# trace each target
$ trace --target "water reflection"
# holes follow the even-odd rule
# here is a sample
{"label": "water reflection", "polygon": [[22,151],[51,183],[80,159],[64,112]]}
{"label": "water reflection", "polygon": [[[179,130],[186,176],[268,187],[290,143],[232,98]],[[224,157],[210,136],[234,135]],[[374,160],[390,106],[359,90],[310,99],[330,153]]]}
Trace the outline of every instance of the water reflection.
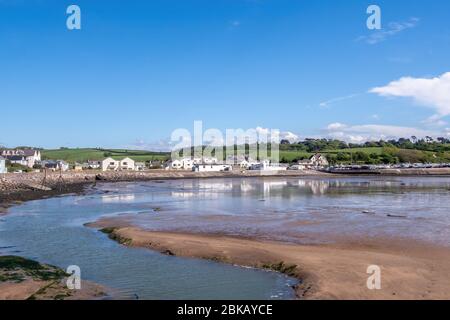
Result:
{"label": "water reflection", "polygon": [[164,209],[158,214],[133,216],[129,218],[135,223],[154,230],[176,230],[194,232],[216,232],[293,241],[316,242],[341,234],[365,236],[402,236],[442,243],[450,243],[450,215],[448,214],[450,181],[449,177],[402,178],[362,177],[319,179],[275,178],[265,178],[189,180],[183,181],[170,181],[149,191],[136,187],[134,203],[138,208],[149,202]]}

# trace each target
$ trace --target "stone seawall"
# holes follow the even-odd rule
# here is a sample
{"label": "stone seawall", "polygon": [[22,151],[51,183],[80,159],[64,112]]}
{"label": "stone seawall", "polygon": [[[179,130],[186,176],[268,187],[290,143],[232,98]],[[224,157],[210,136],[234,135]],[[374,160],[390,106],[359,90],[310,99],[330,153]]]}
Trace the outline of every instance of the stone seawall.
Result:
{"label": "stone seawall", "polygon": [[300,176],[323,175],[325,174],[314,171],[291,171],[269,172],[250,171],[210,172],[174,171],[156,170],[137,172],[133,171],[127,172],[122,171],[110,172],[93,171],[71,172],[64,172],[61,174],[58,172],[46,173],[21,173],[17,174],[13,173],[4,174],[1,176],[0,191],[7,191],[33,189],[41,186],[53,189],[66,185],[75,184],[83,184],[92,183],[96,181],[108,181],[112,182],[119,181],[138,181],[151,180],[174,179],[211,178],[235,177],[288,176]]}

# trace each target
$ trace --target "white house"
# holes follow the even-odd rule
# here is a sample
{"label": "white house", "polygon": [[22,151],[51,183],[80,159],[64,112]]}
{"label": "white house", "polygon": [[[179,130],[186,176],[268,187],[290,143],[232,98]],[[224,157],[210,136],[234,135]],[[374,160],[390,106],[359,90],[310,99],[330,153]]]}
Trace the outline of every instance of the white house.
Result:
{"label": "white house", "polygon": [[193,166],[193,171],[198,172],[217,172],[230,171],[232,170],[232,166],[231,165],[219,164],[197,164]]}
{"label": "white house", "polygon": [[175,159],[177,160],[170,160],[165,162],[164,165],[164,169],[167,170],[179,170],[183,168],[183,164],[181,160],[179,160]]}
{"label": "white house", "polygon": [[202,160],[203,163],[206,164],[216,164],[218,163],[218,159],[214,157],[204,157]]}
{"label": "white house", "polygon": [[5,157],[8,159],[11,164],[18,164],[23,166],[27,166],[28,168],[28,162],[26,157],[21,155],[10,155]]}
{"label": "white house", "polygon": [[182,160],[181,158],[182,168],[182,169],[187,170],[192,170],[193,167],[195,163],[194,164],[194,159],[188,158],[183,158]]}
{"label": "white house", "polygon": [[5,157],[6,159],[11,160],[11,163],[17,163],[31,168],[37,163],[41,161],[41,154],[39,150],[29,149],[6,149],[1,151],[1,156]]}
{"label": "white house", "polygon": [[135,162],[135,171],[144,171],[146,169],[146,165],[145,162]]}
{"label": "white house", "polygon": [[69,170],[69,164],[66,162],[62,160],[55,160],[57,161],[51,160],[45,160],[40,163],[43,168],[49,169],[53,171],[57,171],[62,170],[60,171],[65,171]]}
{"label": "white house", "polygon": [[102,162],[102,171],[116,171],[119,169],[120,165],[120,161],[114,160],[114,159],[109,157],[109,158],[104,159]]}
{"label": "white house", "polygon": [[0,157],[0,174],[5,173],[7,173],[6,163],[6,159],[2,157]]}
{"label": "white house", "polygon": [[287,167],[286,166],[282,166],[278,164],[273,164],[268,160],[264,160],[264,161],[254,164],[251,165],[249,169],[252,170],[271,171],[286,171],[287,169]]}
{"label": "white house", "polygon": [[317,153],[309,158],[308,160],[304,160],[298,161],[298,165],[300,165],[307,169],[309,168],[322,167],[326,167],[330,164],[325,156],[319,153]]}
{"label": "white house", "polygon": [[102,166],[102,162],[100,161],[92,161],[90,160],[83,164],[83,168],[86,169],[100,169]]}
{"label": "white house", "polygon": [[127,157],[121,160],[120,161],[120,168],[118,169],[125,171],[131,171],[135,170],[135,161]]}

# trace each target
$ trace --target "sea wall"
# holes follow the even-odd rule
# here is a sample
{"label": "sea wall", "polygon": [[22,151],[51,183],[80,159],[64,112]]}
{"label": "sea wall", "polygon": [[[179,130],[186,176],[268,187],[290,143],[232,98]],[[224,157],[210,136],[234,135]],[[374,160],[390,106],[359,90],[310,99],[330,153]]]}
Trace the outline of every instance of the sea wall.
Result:
{"label": "sea wall", "polygon": [[40,188],[38,187],[43,186],[53,189],[64,185],[75,184],[92,183],[96,181],[139,181],[148,180],[171,179],[204,178],[241,177],[280,176],[300,176],[323,175],[325,174],[314,171],[290,171],[270,172],[248,171],[243,172],[239,171],[223,172],[203,172],[181,171],[156,170],[137,172],[133,171],[127,172],[122,171],[110,172],[105,172],[90,170],[91,171],[73,172],[74,171],[61,173],[57,172],[47,173],[8,173],[1,176],[0,191]]}

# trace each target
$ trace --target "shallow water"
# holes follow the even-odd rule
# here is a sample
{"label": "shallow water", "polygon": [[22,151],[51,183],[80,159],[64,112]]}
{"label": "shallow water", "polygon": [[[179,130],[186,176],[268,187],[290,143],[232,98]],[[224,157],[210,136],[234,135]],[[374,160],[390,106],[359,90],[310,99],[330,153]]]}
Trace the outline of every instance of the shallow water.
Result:
{"label": "shallow water", "polygon": [[[101,193],[88,196],[72,196],[33,201],[10,209],[10,214],[2,218],[0,225],[0,255],[12,254],[26,257],[58,266],[65,269],[70,265],[80,266],[82,279],[94,281],[115,289],[115,298],[140,299],[294,299],[294,293],[291,287],[297,281],[277,273],[221,264],[207,261],[166,256],[146,249],[128,248],[120,245],[100,232],[83,226],[85,222],[94,221],[102,215],[116,215],[125,212],[135,212],[139,205],[130,203],[130,197],[107,201]],[[138,193],[142,190],[138,185],[126,185],[123,190],[127,192],[134,188]],[[112,187],[121,189],[118,185]],[[146,201],[139,204],[145,205]]]}
{"label": "shallow water", "polygon": [[0,223],[0,254],[17,254],[65,268],[74,264],[81,267],[83,279],[92,280],[119,290],[119,297],[129,298],[162,299],[248,299],[293,298],[293,293],[289,286],[294,281],[280,274],[224,265],[206,261],[165,256],[145,249],[126,248],[108,239],[106,235],[92,229],[83,227],[84,223],[94,221],[103,216],[115,216],[151,230],[173,230],[195,232],[215,232],[305,243],[332,241],[342,235],[359,237],[380,236],[411,238],[446,245],[450,244],[450,177],[351,177],[326,179],[272,178],[247,178],[156,181],[133,183],[102,184],[97,186],[92,194],[85,196],[70,196],[29,202],[10,209],[10,213]]}
{"label": "shallow water", "polygon": [[325,179],[273,178],[222,179],[183,180],[134,184],[124,184],[120,186],[106,185],[104,189],[112,192],[102,196],[102,202],[110,204],[119,203],[138,213],[122,217],[133,223],[151,230],[171,230],[195,232],[222,233],[305,243],[330,242],[342,236],[349,237],[403,237],[446,245],[450,245],[450,177],[350,177]]}

